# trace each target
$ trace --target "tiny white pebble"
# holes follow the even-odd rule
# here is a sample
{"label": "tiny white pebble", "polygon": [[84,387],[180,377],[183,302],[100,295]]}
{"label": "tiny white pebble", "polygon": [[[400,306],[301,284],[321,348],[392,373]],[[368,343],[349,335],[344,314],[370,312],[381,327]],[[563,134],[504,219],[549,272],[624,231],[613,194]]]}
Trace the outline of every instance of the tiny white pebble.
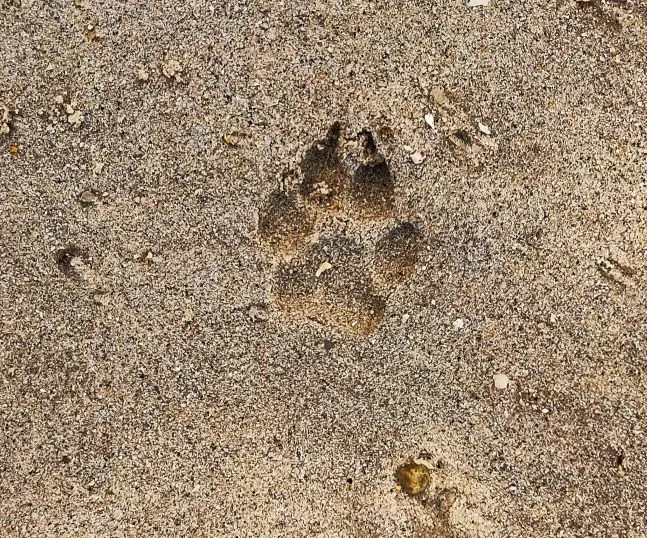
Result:
{"label": "tiny white pebble", "polygon": [[433,114],[431,113],[427,113],[424,118],[426,123],[432,128],[435,128],[435,119]]}
{"label": "tiny white pebble", "polygon": [[328,262],[323,262],[319,267],[315,274],[316,278],[317,278],[326,271],[332,269],[332,265]]}
{"label": "tiny white pebble", "polygon": [[418,150],[411,154],[410,157],[413,163],[417,165],[421,164],[426,158],[426,156],[423,149],[418,149]]}
{"label": "tiny white pebble", "polygon": [[461,318],[457,318],[452,324],[454,329],[457,330],[463,329],[465,325],[465,321]]}
{"label": "tiny white pebble", "polygon": [[489,127],[486,125],[480,122],[478,122],[478,127],[480,131],[486,135],[491,135],[491,131]]}
{"label": "tiny white pebble", "polygon": [[504,374],[500,373],[493,376],[493,379],[495,386],[498,390],[503,390],[507,389],[510,383],[510,382],[509,378]]}

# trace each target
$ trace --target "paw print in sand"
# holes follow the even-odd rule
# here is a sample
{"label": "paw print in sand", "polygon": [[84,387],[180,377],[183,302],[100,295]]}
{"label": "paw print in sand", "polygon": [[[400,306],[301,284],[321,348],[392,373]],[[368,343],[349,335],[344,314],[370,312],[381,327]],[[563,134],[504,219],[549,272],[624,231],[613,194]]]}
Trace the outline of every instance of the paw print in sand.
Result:
{"label": "paw print in sand", "polygon": [[258,231],[263,245],[276,261],[271,299],[284,314],[300,316],[353,333],[363,335],[372,333],[380,324],[385,314],[388,296],[413,273],[424,244],[423,233],[415,224],[398,221],[395,206],[395,192],[394,177],[384,156],[379,152],[372,134],[365,130],[350,138],[344,138],[340,123],[334,123],[325,138],[317,142],[305,152],[297,172],[286,173],[280,187],[272,193],[260,211]]}

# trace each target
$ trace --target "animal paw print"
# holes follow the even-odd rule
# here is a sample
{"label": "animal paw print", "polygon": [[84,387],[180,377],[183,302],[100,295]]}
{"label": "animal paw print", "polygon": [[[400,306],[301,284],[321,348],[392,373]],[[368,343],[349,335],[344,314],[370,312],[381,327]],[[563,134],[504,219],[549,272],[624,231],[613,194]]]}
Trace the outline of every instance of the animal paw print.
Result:
{"label": "animal paw print", "polygon": [[413,273],[424,245],[424,236],[419,227],[409,221],[398,221],[395,206],[395,184],[393,175],[385,158],[378,150],[374,137],[369,131],[362,131],[356,136],[345,138],[340,123],[334,123],[323,140],[318,141],[308,149],[300,162],[299,170],[285,173],[280,187],[271,194],[260,213],[258,230],[263,245],[274,258],[276,265],[273,282],[272,300],[284,314],[304,317],[354,334],[367,335],[375,331],[384,318],[388,296]]}

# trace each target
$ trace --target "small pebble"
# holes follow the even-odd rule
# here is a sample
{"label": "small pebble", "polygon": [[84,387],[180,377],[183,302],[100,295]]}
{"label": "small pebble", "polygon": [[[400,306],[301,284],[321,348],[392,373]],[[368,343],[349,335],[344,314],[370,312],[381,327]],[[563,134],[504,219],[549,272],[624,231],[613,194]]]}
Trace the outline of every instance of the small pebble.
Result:
{"label": "small pebble", "polygon": [[431,92],[432,96],[434,100],[437,105],[441,106],[447,103],[447,101],[448,101],[443,89],[439,87],[434,87]]}
{"label": "small pebble", "polygon": [[0,104],[0,135],[9,134],[11,130],[10,126],[12,119],[12,115],[8,107],[4,106],[5,105]]}
{"label": "small pebble", "polygon": [[418,149],[418,150],[411,154],[410,156],[413,163],[417,165],[422,164],[426,158],[426,156],[423,149]]}
{"label": "small pebble", "polygon": [[458,330],[463,329],[465,325],[465,321],[461,318],[458,318],[452,323],[454,330]]}
{"label": "small pebble", "polygon": [[68,116],[68,122],[73,125],[78,126],[82,123],[84,119],[84,115],[79,111],[77,111],[72,114]]}
{"label": "small pebble", "polygon": [[162,71],[163,75],[167,78],[174,78],[179,81],[183,68],[180,63],[176,60],[171,59],[165,62],[162,66]]}
{"label": "small pebble", "polygon": [[250,317],[253,322],[264,322],[268,320],[268,316],[266,311],[261,306],[253,305],[249,307],[248,313]]}
{"label": "small pebble", "polygon": [[96,204],[99,200],[98,196],[91,189],[87,189],[82,192],[79,197],[82,203],[87,204]]}
{"label": "small pebble", "polygon": [[494,375],[493,378],[495,386],[498,390],[503,390],[507,389],[510,383],[510,382],[509,378],[504,374],[501,373]]}
{"label": "small pebble", "polygon": [[237,136],[229,134],[224,134],[223,139],[227,145],[234,147],[240,145],[240,138]]}
{"label": "small pebble", "polygon": [[491,135],[491,131],[489,127],[486,125],[480,122],[478,122],[478,127],[481,132],[486,135]]}
{"label": "small pebble", "polygon": [[423,492],[428,488],[431,478],[430,470],[426,465],[417,463],[412,461],[399,467],[396,471],[396,477],[398,484],[405,493],[414,496]]}
{"label": "small pebble", "polygon": [[148,81],[149,77],[149,76],[148,72],[144,69],[142,68],[137,71],[137,80],[141,82],[143,82]]}
{"label": "small pebble", "polygon": [[327,271],[331,269],[332,269],[332,265],[328,262],[323,262],[319,267],[315,275],[317,279],[322,274]]}

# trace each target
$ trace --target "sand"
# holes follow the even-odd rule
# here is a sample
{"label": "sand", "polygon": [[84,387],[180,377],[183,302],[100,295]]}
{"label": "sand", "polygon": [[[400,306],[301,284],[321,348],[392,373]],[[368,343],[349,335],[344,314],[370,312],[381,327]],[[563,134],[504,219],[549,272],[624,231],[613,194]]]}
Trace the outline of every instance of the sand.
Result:
{"label": "sand", "polygon": [[642,0],[491,1],[489,6],[469,8],[466,0],[321,2],[262,0],[225,2],[5,0],[0,4],[0,535],[8,536],[439,537],[638,537],[647,535],[647,282],[647,4]]}

